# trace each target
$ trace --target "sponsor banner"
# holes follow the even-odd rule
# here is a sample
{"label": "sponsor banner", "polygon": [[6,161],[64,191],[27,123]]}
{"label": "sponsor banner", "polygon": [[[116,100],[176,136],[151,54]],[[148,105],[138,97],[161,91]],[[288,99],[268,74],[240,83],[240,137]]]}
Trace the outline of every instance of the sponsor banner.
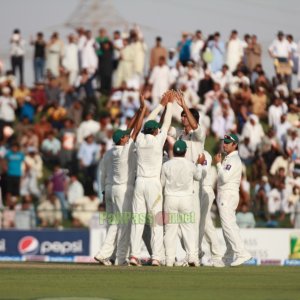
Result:
{"label": "sponsor banner", "polygon": [[47,260],[47,256],[33,255],[27,255],[29,256],[25,255],[27,256],[22,256],[22,257],[24,261],[37,262],[43,262],[47,261],[46,258]]}
{"label": "sponsor banner", "polygon": [[277,266],[283,265],[283,260],[261,260],[261,263],[259,264],[266,266],[266,265]]}
{"label": "sponsor banner", "polygon": [[252,266],[256,266],[260,264],[258,260],[254,258],[252,258],[252,259],[244,263],[245,265]]}
{"label": "sponsor banner", "polygon": [[47,260],[45,261],[50,262],[74,262],[74,257],[62,256],[55,256],[51,257],[47,257]]}
{"label": "sponsor banner", "polygon": [[300,266],[300,259],[286,259],[288,260],[284,260],[284,266]]}
{"label": "sponsor banner", "polygon": [[0,256],[0,261],[5,262],[9,261],[14,262],[19,262],[24,261],[23,257],[21,256]]}
{"label": "sponsor banner", "polygon": [[74,257],[74,262],[79,263],[97,263],[95,264],[99,263],[93,259],[95,258],[88,256],[78,256]]}
{"label": "sponsor banner", "polygon": [[90,243],[89,238],[89,230],[60,230],[44,229],[42,230],[23,231],[21,230],[0,230],[0,256],[64,256],[89,255],[90,251],[89,246]]}
{"label": "sponsor banner", "polygon": [[300,233],[296,234],[292,234],[290,238],[290,257],[288,258],[295,259],[300,259]]}

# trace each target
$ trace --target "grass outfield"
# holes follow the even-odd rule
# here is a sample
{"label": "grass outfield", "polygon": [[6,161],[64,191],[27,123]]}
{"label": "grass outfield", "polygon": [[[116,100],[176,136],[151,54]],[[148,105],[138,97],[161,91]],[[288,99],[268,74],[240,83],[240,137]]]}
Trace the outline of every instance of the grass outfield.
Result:
{"label": "grass outfield", "polygon": [[190,300],[194,299],[215,300],[293,300],[300,299],[300,267],[245,266],[234,268],[211,268],[207,267],[195,268],[185,268],[181,267],[171,268],[161,267],[157,268],[153,267],[105,267],[94,264],[87,265],[79,264],[11,263],[0,263],[0,299],[39,299],[45,297],[76,297],[76,300],[87,297],[97,297],[118,300],[138,300],[157,299],[166,300],[175,299]]}

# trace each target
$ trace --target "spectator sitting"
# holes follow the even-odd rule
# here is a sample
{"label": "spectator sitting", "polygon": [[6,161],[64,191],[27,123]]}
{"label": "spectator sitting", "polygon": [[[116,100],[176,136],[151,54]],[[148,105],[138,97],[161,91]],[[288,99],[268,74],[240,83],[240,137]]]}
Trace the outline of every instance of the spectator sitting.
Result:
{"label": "spectator sitting", "polygon": [[291,224],[292,224],[294,228],[300,228],[300,189],[299,187],[295,187],[294,186],[293,191],[288,200],[292,208],[291,219]]}
{"label": "spectator sitting", "polygon": [[295,161],[298,159],[300,160],[300,139],[298,136],[297,130],[296,128],[292,128],[290,131],[289,137],[288,137],[286,145],[286,149],[287,153],[292,160]]}
{"label": "spectator sitting", "polygon": [[256,115],[260,118],[263,118],[267,116],[266,107],[267,109],[267,96],[263,87],[259,86],[256,91],[254,95],[253,93],[251,97],[252,109],[252,113]]}
{"label": "spectator sitting", "polygon": [[3,228],[15,228],[15,222],[16,214],[15,209],[18,198],[13,196],[9,193],[7,193],[6,196],[6,205],[4,209],[2,217],[3,219]]}
{"label": "spectator sitting", "polygon": [[29,128],[28,130],[24,132],[24,133],[20,138],[20,144],[22,151],[27,151],[25,150],[29,147],[33,147],[37,149],[39,146],[39,142],[38,137],[33,128]]}
{"label": "spectator sitting", "polygon": [[59,155],[60,159],[60,163],[63,168],[67,168],[70,170],[75,169],[74,164],[76,164],[75,160],[76,144],[76,130],[74,127],[74,121],[71,119],[66,119],[64,122],[64,127],[61,131],[60,133],[60,137],[62,148]]}
{"label": "spectator sitting", "polygon": [[85,196],[77,200],[76,207],[73,211],[73,226],[75,227],[79,227],[83,226],[87,227],[93,215],[98,209],[99,204],[101,199],[97,198],[96,194],[92,193],[91,195],[87,196]]}
{"label": "spectator sitting", "polygon": [[67,114],[67,112],[65,108],[61,106],[56,102],[54,102],[52,106],[47,110],[47,114],[53,128],[60,129],[63,127],[63,121]]}
{"label": "spectator sitting", "polygon": [[70,206],[76,205],[78,199],[82,199],[80,198],[84,197],[84,190],[82,185],[80,181],[79,182],[77,176],[74,172],[73,174],[70,174],[70,181],[68,185],[67,196],[68,202]]}
{"label": "spectator sitting", "polygon": [[29,88],[27,88],[25,84],[20,84],[20,86],[18,88],[14,89],[13,96],[17,101],[18,105],[18,106],[22,106],[26,100],[26,97],[30,96],[30,92]]}
{"label": "spectator sitting", "polygon": [[94,120],[93,119],[93,111],[92,113],[91,111],[87,113],[84,121],[82,122],[77,130],[77,143],[79,146],[83,142],[84,138],[91,134],[96,134],[100,129],[100,124]]}
{"label": "spectator sitting", "polygon": [[249,146],[254,152],[259,148],[257,147],[261,144],[263,136],[265,135],[263,130],[261,124],[260,124],[257,116],[252,114],[252,115],[249,116],[249,120],[248,120],[243,128],[242,133],[242,137],[251,137],[250,140]]}
{"label": "spectator sitting", "polygon": [[282,183],[276,182],[275,182],[273,188],[267,196],[268,198],[268,208],[269,220],[276,220],[282,211],[283,199],[281,191],[282,191]]}
{"label": "spectator sitting", "polygon": [[25,118],[29,118],[27,119],[31,122],[29,123],[33,123],[35,114],[35,106],[33,101],[31,97],[30,96],[26,96],[24,100],[25,100],[20,107],[21,107],[20,112],[20,119],[22,120]]}
{"label": "spectator sitting", "polygon": [[41,158],[37,150],[37,148],[33,147],[28,147],[27,149],[27,153],[22,167],[23,171],[23,175],[21,183],[21,187],[20,194],[23,196],[27,195],[31,195],[39,198],[40,192],[38,185],[38,178],[39,180],[42,176],[43,168],[43,163]]}
{"label": "spectator sitting", "polygon": [[38,217],[40,221],[41,227],[57,227],[61,226],[62,222],[62,217],[60,201],[58,199],[54,194],[50,194],[48,198],[40,203],[37,209],[38,213]]}
{"label": "spectator sitting", "polygon": [[61,149],[61,145],[60,141],[56,138],[53,131],[50,131],[47,135],[46,139],[44,139],[41,146],[41,150],[43,155],[43,158],[45,162],[50,168],[57,164],[59,159],[59,153]]}
{"label": "spectator sitting", "polygon": [[236,218],[238,226],[241,228],[254,228],[256,223],[255,220],[254,216],[252,212],[249,212],[249,208],[248,208],[247,204],[243,204],[241,208],[241,211],[236,214]]}
{"label": "spectator sitting", "polygon": [[287,121],[287,116],[286,114],[282,114],[280,118],[280,123],[277,125],[276,130],[276,136],[278,140],[280,143],[281,149],[284,151],[287,140],[287,135],[288,131],[291,127],[291,125],[289,121]]}
{"label": "spectator sitting", "polygon": [[239,148],[239,154],[243,163],[247,166],[251,165],[253,161],[254,157],[254,152],[252,148],[250,146],[250,139],[249,137],[245,137],[242,143],[240,143]]}
{"label": "spectator sitting", "polygon": [[15,228],[18,229],[25,230],[29,230],[35,228],[36,224],[36,218],[34,208],[32,204],[32,199],[30,195],[26,195],[23,199],[21,204],[16,205],[15,218]]}
{"label": "spectator sitting", "polygon": [[265,191],[264,187],[260,185],[257,187],[257,191],[255,192],[254,205],[254,209],[256,216],[257,216],[264,219],[266,222],[268,219],[269,214],[268,209],[268,199],[267,195],[268,195]]}

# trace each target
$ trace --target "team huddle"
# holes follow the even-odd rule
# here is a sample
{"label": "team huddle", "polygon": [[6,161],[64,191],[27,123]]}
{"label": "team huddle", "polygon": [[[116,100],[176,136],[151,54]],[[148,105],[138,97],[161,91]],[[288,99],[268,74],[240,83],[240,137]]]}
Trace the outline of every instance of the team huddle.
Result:
{"label": "team huddle", "polygon": [[[204,253],[201,247],[204,235],[210,247],[212,266],[219,267],[240,265],[251,259],[251,255],[245,250],[236,221],[235,213],[239,200],[239,189],[242,172],[242,164],[237,151],[238,137],[233,134],[225,135],[223,146],[226,155],[223,161],[220,153],[213,157],[217,167],[217,201],[226,248],[226,252],[222,254],[210,213],[211,207],[215,197],[211,173],[212,157],[204,148],[206,134],[199,124],[199,114],[197,110],[188,108],[181,92],[170,90],[163,95],[160,103],[149,115],[144,123],[146,108],[142,94],[140,98],[140,107],[128,125],[127,130],[118,130],[113,134],[114,147],[106,153],[101,162],[101,181],[107,212],[113,215],[130,215],[128,222],[121,222],[109,225],[105,241],[100,250],[94,257],[101,265],[112,265],[110,259],[115,255],[115,265],[124,265],[141,266],[141,252],[143,239],[151,256],[151,265],[156,266],[165,265],[172,268],[176,263],[176,244],[178,236],[186,255],[183,265],[190,266],[199,266]],[[182,108],[181,117],[183,129],[171,127],[173,103],[177,103]],[[160,122],[155,121],[160,114]]]}

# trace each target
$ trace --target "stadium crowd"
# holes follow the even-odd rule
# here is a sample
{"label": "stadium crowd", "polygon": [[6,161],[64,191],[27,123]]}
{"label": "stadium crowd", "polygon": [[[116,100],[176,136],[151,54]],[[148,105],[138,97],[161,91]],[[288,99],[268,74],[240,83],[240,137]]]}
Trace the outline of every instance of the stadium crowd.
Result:
{"label": "stadium crowd", "polygon": [[[200,29],[192,34],[184,31],[175,48],[166,49],[162,37],[157,37],[152,48],[148,49],[140,29],[136,27],[127,32],[116,31],[111,35],[102,27],[97,36],[81,27],[64,42],[56,31],[48,41],[40,31],[31,41],[25,41],[19,29],[14,30],[10,42],[11,67],[0,64],[0,137],[1,183],[0,223],[3,228],[21,228],[75,226],[73,227],[91,226],[94,216],[105,209],[105,204],[102,200],[101,171],[101,158],[113,145],[112,135],[117,128],[125,129],[139,107],[139,99],[141,89],[146,100],[146,116],[156,107],[164,93],[170,89],[181,90],[189,107],[197,110],[200,115],[200,124],[206,134],[206,148],[211,154],[219,152],[221,146],[220,139],[228,132],[237,134],[240,140],[239,153],[244,165],[244,170],[240,190],[240,200],[237,217],[240,228],[259,227],[300,226],[300,88],[292,88],[292,77],[296,76],[300,87],[300,44],[295,43],[291,34],[278,33],[268,49],[263,49],[255,35],[247,33],[242,39],[236,30],[232,31],[226,43],[219,32],[204,36]],[[24,74],[24,59],[28,47],[33,47],[34,86],[27,86]],[[268,77],[264,70],[262,50],[267,51],[274,62],[274,77]],[[175,102],[173,106],[173,124],[180,124],[182,108]],[[213,215],[217,215],[216,206],[213,206]]]}

